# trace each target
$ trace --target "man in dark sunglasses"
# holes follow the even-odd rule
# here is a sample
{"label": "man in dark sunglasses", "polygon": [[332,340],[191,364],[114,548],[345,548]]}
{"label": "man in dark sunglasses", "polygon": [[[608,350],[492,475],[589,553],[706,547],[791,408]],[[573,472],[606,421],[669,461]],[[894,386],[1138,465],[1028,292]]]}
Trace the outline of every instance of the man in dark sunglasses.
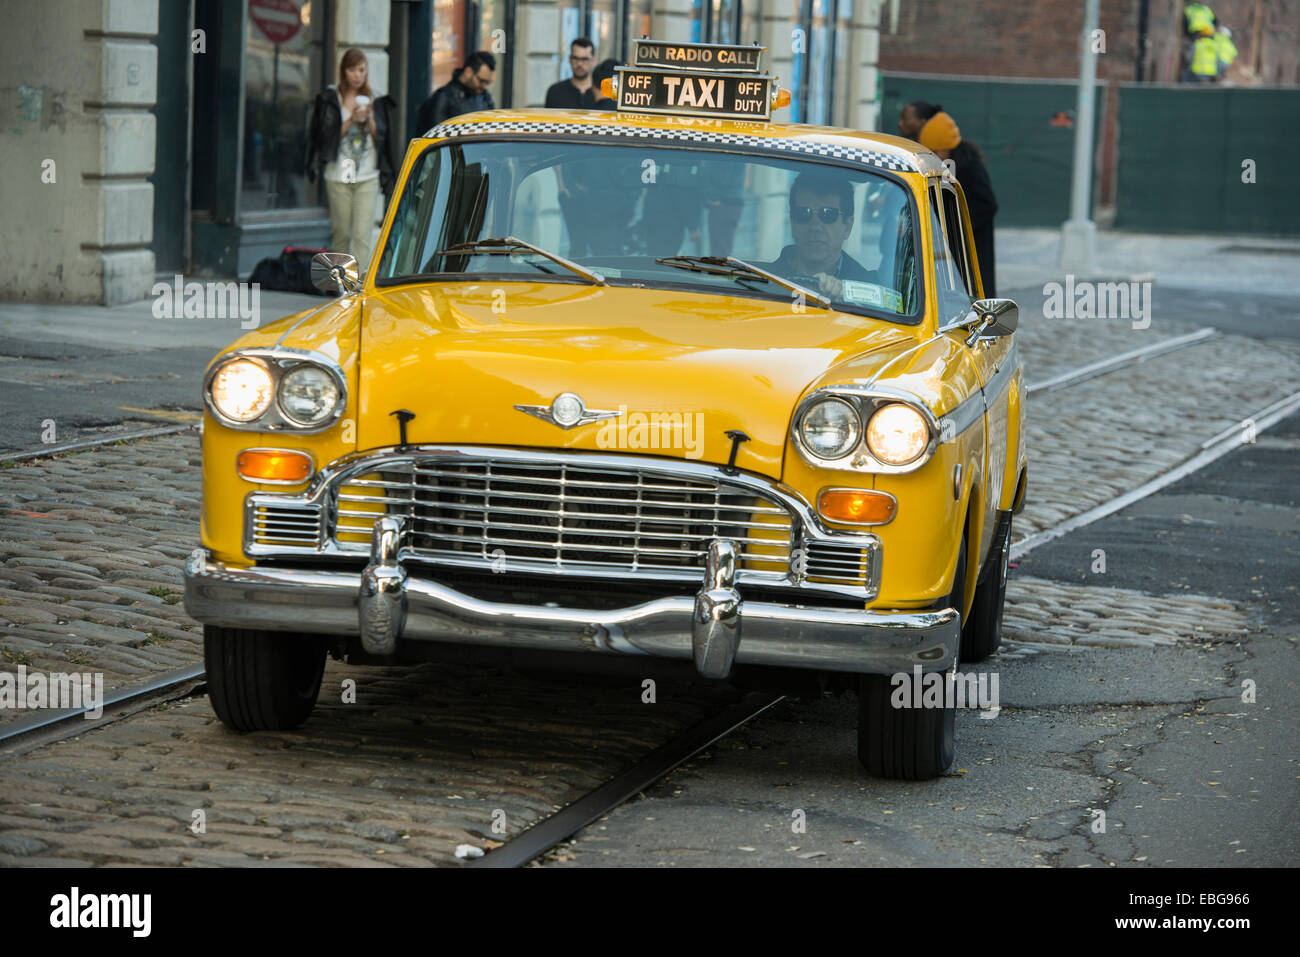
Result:
{"label": "man in dark sunglasses", "polygon": [[814,280],[819,291],[833,299],[842,299],[842,280],[874,281],[874,276],[841,249],[852,231],[854,223],[854,200],[852,183],[830,173],[803,172],[796,178],[791,190],[789,208],[793,245],[785,247],[772,267],[775,272],[793,280]]}

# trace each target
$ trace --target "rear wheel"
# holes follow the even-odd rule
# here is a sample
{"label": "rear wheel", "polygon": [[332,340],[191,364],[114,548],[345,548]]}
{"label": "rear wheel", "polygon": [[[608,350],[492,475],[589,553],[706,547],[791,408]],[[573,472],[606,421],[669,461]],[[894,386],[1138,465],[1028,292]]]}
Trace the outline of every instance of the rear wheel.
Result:
{"label": "rear wheel", "polygon": [[977,586],[970,614],[963,622],[960,660],[964,662],[979,662],[993,654],[1000,646],[1010,546],[1011,524],[1011,512],[1000,513],[1000,519],[992,547],[983,571],[983,577]]}
{"label": "rear wheel", "polygon": [[326,653],[325,644],[310,637],[289,633],[204,626],[204,654],[210,698],[214,710],[223,724],[235,731],[291,730],[302,724],[314,708],[322,678]]}
{"label": "rear wheel", "polygon": [[[912,707],[894,708],[892,700],[895,688],[890,675],[863,675],[859,677],[858,754],[863,767],[874,776],[890,779],[925,780],[940,776],[952,765],[955,753],[955,707],[925,708],[913,700]],[[960,609],[967,564],[967,547],[963,534],[951,593],[946,606]]]}

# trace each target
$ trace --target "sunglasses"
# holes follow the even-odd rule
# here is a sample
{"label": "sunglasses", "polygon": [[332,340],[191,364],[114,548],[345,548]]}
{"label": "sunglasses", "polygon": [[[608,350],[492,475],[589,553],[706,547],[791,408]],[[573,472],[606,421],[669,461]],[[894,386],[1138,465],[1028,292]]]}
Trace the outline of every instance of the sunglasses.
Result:
{"label": "sunglasses", "polygon": [[[844,212],[838,207],[823,207],[817,208],[805,206],[792,206],[790,211],[792,223],[799,225],[805,225],[810,224],[815,213],[821,223],[828,225],[835,224]],[[845,219],[849,218],[849,214],[844,214]]]}

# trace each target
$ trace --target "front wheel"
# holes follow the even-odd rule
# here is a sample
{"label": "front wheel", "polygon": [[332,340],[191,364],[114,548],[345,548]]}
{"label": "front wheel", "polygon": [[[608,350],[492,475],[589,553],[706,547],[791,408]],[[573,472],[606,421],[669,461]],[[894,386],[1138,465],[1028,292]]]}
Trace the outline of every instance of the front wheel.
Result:
{"label": "front wheel", "polygon": [[[943,687],[944,698],[940,707],[922,707],[913,694],[906,694],[905,707],[895,707],[896,691],[901,692],[891,675],[862,675],[859,679],[858,702],[858,753],[861,764],[871,775],[888,779],[927,780],[940,776],[951,766],[955,755],[955,706],[950,706],[946,695],[947,681]],[[953,588],[945,607],[960,608],[966,572],[966,544],[964,534],[955,571]],[[905,680],[911,690],[914,675],[906,674]]]}
{"label": "front wheel", "polygon": [[289,633],[227,628],[209,625],[204,627],[204,655],[210,699],[214,710],[223,724],[235,731],[292,730],[304,722],[315,706],[325,665],[326,649],[323,643],[310,637]]}
{"label": "front wheel", "polygon": [[1012,516],[1010,512],[1000,513],[1000,521],[994,537],[993,545],[986,562],[982,578],[977,585],[969,616],[963,621],[960,660],[964,662],[980,662],[991,656],[1000,647],[1009,559]]}

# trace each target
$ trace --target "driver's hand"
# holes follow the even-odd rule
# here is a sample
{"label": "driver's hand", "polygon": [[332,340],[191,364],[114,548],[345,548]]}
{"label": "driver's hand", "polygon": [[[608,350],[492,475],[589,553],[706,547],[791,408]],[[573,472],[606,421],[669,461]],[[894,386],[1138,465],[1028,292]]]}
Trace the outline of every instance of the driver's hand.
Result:
{"label": "driver's hand", "polygon": [[819,291],[833,300],[840,300],[842,291],[842,282],[837,278],[825,272],[815,274],[815,277],[818,281]]}

